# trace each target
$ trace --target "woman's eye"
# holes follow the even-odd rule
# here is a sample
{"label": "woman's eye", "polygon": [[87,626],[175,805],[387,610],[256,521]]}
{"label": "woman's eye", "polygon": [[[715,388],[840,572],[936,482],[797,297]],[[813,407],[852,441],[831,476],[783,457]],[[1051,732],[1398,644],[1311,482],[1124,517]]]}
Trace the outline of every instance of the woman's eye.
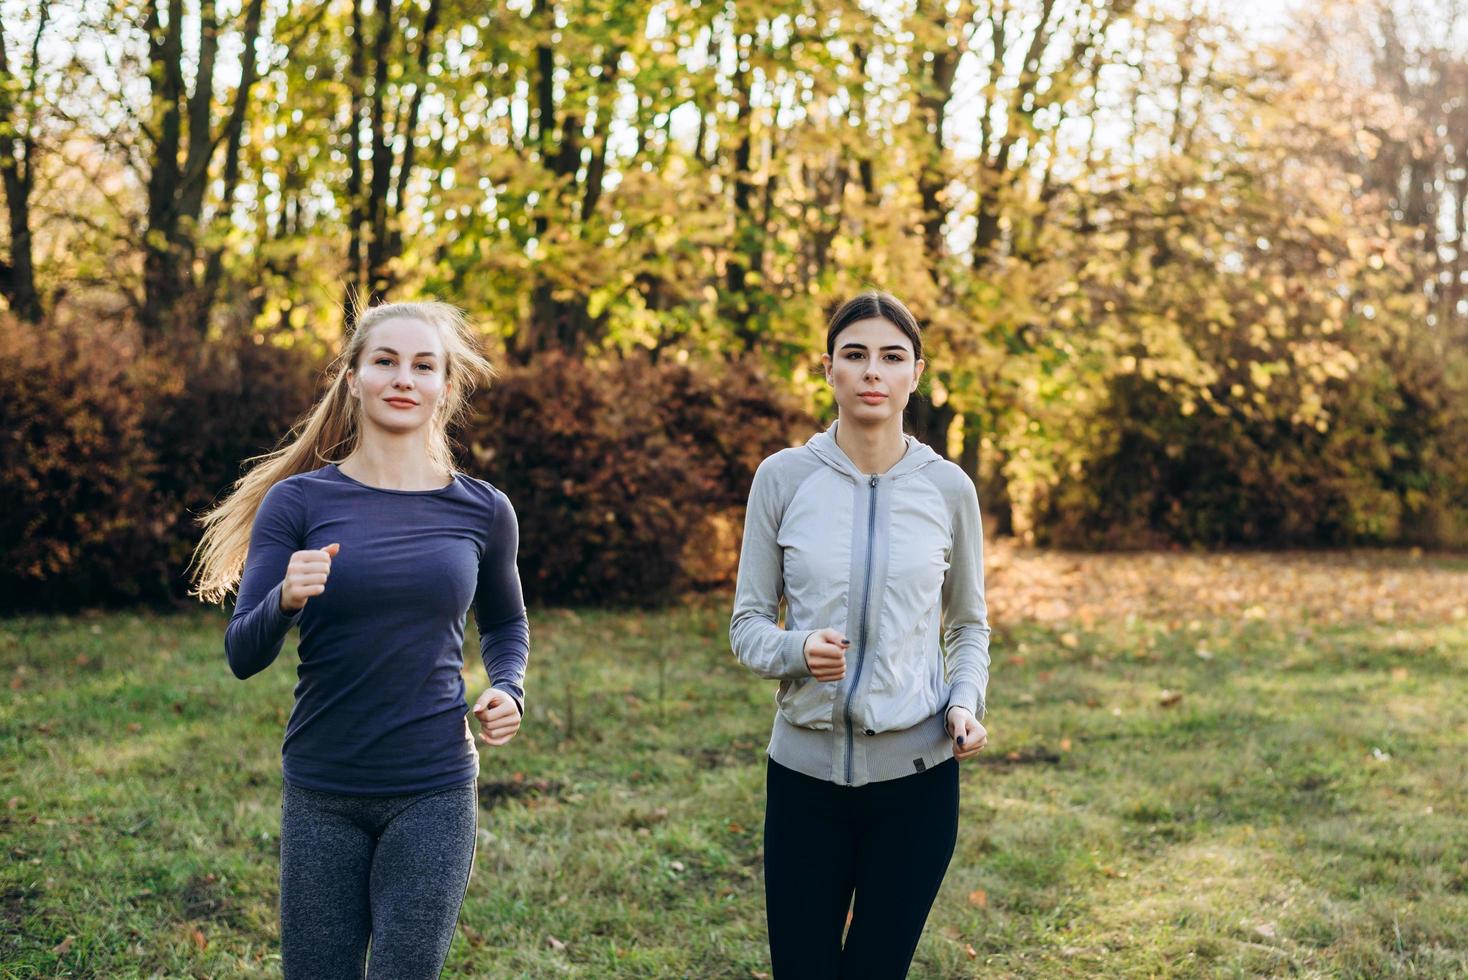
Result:
{"label": "woman's eye", "polygon": [[432,370],[432,366],[426,363],[419,363],[416,367],[421,370],[427,371]]}
{"label": "woman's eye", "polygon": [[374,363],[380,366],[390,366],[392,362],[387,358],[378,358]]}

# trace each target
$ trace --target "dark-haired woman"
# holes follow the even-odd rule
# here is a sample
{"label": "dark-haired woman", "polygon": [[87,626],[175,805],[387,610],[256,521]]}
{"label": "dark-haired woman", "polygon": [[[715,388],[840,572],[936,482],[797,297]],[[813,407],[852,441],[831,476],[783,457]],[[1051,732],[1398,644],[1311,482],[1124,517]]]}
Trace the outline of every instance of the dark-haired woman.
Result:
{"label": "dark-haired woman", "polygon": [[[870,292],[844,303],[830,321],[823,364],[838,407],[838,420],[801,447],[781,451],[762,462],[750,492],[730,637],[735,655],[759,676],[780,680],[768,765],[765,840],[766,899],[772,960],[776,978],[897,978],[905,976],[955,847],[958,810],[958,760],[972,757],[988,744],[982,723],[989,662],[980,516],[974,485],[963,471],[902,431],[902,414],[924,368],[921,332],[911,312],[891,294]],[[843,946],[848,908],[853,914]]]}

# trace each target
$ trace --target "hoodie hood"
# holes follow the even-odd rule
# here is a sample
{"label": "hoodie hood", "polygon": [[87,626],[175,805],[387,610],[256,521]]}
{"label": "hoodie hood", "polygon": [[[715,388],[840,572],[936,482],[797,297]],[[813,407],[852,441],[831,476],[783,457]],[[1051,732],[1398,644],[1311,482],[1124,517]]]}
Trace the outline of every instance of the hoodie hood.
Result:
{"label": "hoodie hood", "polygon": [[[835,437],[840,420],[836,420],[825,430],[818,433],[805,444],[823,463],[857,481],[865,480],[871,475],[860,470],[839,446]],[[900,478],[911,475],[926,466],[942,458],[930,447],[910,435],[904,434],[906,449],[904,456],[886,472],[879,475],[883,477]]]}

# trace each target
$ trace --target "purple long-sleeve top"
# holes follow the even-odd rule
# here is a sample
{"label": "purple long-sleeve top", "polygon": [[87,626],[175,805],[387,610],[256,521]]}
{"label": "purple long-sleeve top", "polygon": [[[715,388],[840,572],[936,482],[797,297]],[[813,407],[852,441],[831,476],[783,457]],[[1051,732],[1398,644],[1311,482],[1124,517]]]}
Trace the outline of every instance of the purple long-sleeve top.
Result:
{"label": "purple long-sleeve top", "polygon": [[[242,679],[263,670],[277,658],[291,626],[300,625],[298,681],[282,750],[284,777],[291,785],[340,794],[395,795],[449,787],[476,777],[478,757],[467,713],[462,651],[467,609],[473,604],[480,633],[481,654],[490,682],[523,704],[523,682],[528,653],[528,625],[516,561],[519,527],[507,497],[486,482],[458,474],[446,488],[429,491],[390,491],[353,481],[333,464],[283,480],[269,490],[256,517],[235,610],[226,632],[225,648],[232,671]],[[339,543],[325,590],[293,615],[281,611],[281,583],[293,552],[324,547]]]}

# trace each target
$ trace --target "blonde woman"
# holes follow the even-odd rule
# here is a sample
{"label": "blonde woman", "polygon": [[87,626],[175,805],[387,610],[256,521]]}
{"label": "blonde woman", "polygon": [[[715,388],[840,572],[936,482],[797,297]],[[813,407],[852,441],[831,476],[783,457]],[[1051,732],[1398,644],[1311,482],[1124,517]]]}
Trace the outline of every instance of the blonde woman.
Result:
{"label": "blonde woman", "polygon": [[282,961],[286,978],[428,978],[440,975],[471,872],[476,833],[478,756],[466,717],[462,646],[467,609],[474,605],[489,684],[473,705],[481,742],[502,747],[514,737],[521,722],[528,628],[516,560],[518,533],[514,510],[501,491],[456,471],[446,432],[471,390],[491,373],[461,312],[449,305],[425,302],[381,305],[362,312],[333,372],[329,390],[280,449],[263,458],[205,520],[196,571],[196,591],[216,602],[238,587],[238,600],[224,640],[230,668],[243,680],[274,662],[291,627],[300,628],[298,683],[284,741],[280,880]]}
{"label": "blonde woman", "polygon": [[975,486],[961,469],[902,431],[902,413],[925,367],[920,326],[906,306],[888,293],[871,292],[845,302],[829,322],[823,366],[839,409],[837,422],[799,448],[783,450],[761,463],[750,492],[731,628],[732,650],[757,675],[780,681],[768,766],[764,854],[769,939],[776,978],[894,980],[905,976],[955,847],[959,797],[958,763],[987,747],[983,718],[989,662],[980,516]]}

